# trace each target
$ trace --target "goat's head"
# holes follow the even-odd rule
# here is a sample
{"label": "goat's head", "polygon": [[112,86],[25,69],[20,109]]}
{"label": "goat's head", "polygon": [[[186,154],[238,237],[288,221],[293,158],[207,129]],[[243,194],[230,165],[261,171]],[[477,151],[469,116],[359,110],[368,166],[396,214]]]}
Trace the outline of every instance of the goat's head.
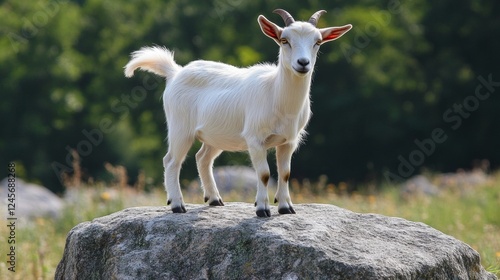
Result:
{"label": "goat's head", "polygon": [[350,24],[338,27],[331,27],[318,29],[316,26],[320,16],[327,11],[322,10],[317,12],[312,15],[308,22],[295,21],[289,13],[281,9],[277,9],[272,12],[279,14],[285,22],[285,27],[282,28],[270,21],[261,14],[257,19],[263,33],[274,40],[280,47],[280,62],[285,67],[294,73],[300,76],[304,76],[311,72],[314,66],[316,60],[316,56],[320,45],[326,42],[332,41],[340,37],[352,28]]}

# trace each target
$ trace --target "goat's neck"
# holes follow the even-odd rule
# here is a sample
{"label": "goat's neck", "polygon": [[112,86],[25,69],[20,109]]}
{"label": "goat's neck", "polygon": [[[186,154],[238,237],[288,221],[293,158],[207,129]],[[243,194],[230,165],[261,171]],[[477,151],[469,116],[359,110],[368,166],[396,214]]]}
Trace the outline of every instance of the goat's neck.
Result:
{"label": "goat's neck", "polygon": [[275,80],[277,92],[276,104],[281,113],[296,115],[300,113],[306,104],[309,98],[310,87],[311,83],[311,72],[304,76],[300,77],[293,73],[292,70],[288,69],[282,65],[278,65],[278,72]]}

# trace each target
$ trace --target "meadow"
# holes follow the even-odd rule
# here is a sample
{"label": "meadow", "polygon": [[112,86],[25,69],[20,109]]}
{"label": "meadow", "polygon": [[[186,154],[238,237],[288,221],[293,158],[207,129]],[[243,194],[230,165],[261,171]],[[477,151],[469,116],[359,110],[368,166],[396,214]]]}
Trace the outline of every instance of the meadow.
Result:
{"label": "meadow", "polygon": [[[368,186],[364,192],[348,192],[348,185],[344,183],[336,184],[328,184],[326,178],[321,177],[315,182],[291,180],[292,198],[295,204],[302,203],[324,203],[331,204],[361,213],[374,213],[405,218],[409,220],[425,223],[468,244],[480,253],[483,267],[500,277],[500,171],[492,175],[492,180],[465,193],[452,188],[432,197],[419,195],[402,198],[397,185]],[[62,257],[67,233],[77,224],[133,206],[165,206],[165,192],[160,188],[145,191],[113,184],[94,183],[90,186],[86,185],[68,190],[71,203],[68,203],[62,217],[57,220],[39,218],[16,228],[16,272],[10,272],[6,261],[8,228],[4,225],[0,229],[0,238],[2,261],[0,265],[0,279],[53,279],[57,265]],[[202,203],[202,190],[188,189],[184,190],[186,203]],[[253,195],[243,196],[235,191],[222,196],[225,201],[241,201],[253,203],[254,199]],[[273,194],[274,189],[270,189],[270,198]]]}

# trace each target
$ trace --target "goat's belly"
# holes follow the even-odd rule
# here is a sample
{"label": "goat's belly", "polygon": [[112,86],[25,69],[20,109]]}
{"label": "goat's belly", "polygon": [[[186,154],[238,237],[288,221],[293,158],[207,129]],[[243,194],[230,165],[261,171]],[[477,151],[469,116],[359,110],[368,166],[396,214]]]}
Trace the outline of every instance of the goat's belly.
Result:
{"label": "goat's belly", "polygon": [[239,135],[211,135],[207,134],[202,131],[198,130],[196,134],[196,138],[200,141],[209,145],[225,151],[242,151],[247,149],[246,141]]}

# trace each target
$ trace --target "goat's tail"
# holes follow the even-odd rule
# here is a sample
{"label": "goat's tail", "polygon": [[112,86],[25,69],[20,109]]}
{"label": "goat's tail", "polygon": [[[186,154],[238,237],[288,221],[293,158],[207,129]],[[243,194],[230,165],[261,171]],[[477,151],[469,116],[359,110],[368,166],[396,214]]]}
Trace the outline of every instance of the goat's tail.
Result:
{"label": "goat's tail", "polygon": [[144,47],[137,51],[133,52],[131,56],[132,58],[124,68],[125,68],[124,72],[126,77],[131,77],[134,75],[134,71],[138,68],[145,70],[166,78],[169,79],[173,78],[175,75],[182,67],[177,64],[174,60],[174,53],[166,48],[162,47],[154,46],[156,47]]}

